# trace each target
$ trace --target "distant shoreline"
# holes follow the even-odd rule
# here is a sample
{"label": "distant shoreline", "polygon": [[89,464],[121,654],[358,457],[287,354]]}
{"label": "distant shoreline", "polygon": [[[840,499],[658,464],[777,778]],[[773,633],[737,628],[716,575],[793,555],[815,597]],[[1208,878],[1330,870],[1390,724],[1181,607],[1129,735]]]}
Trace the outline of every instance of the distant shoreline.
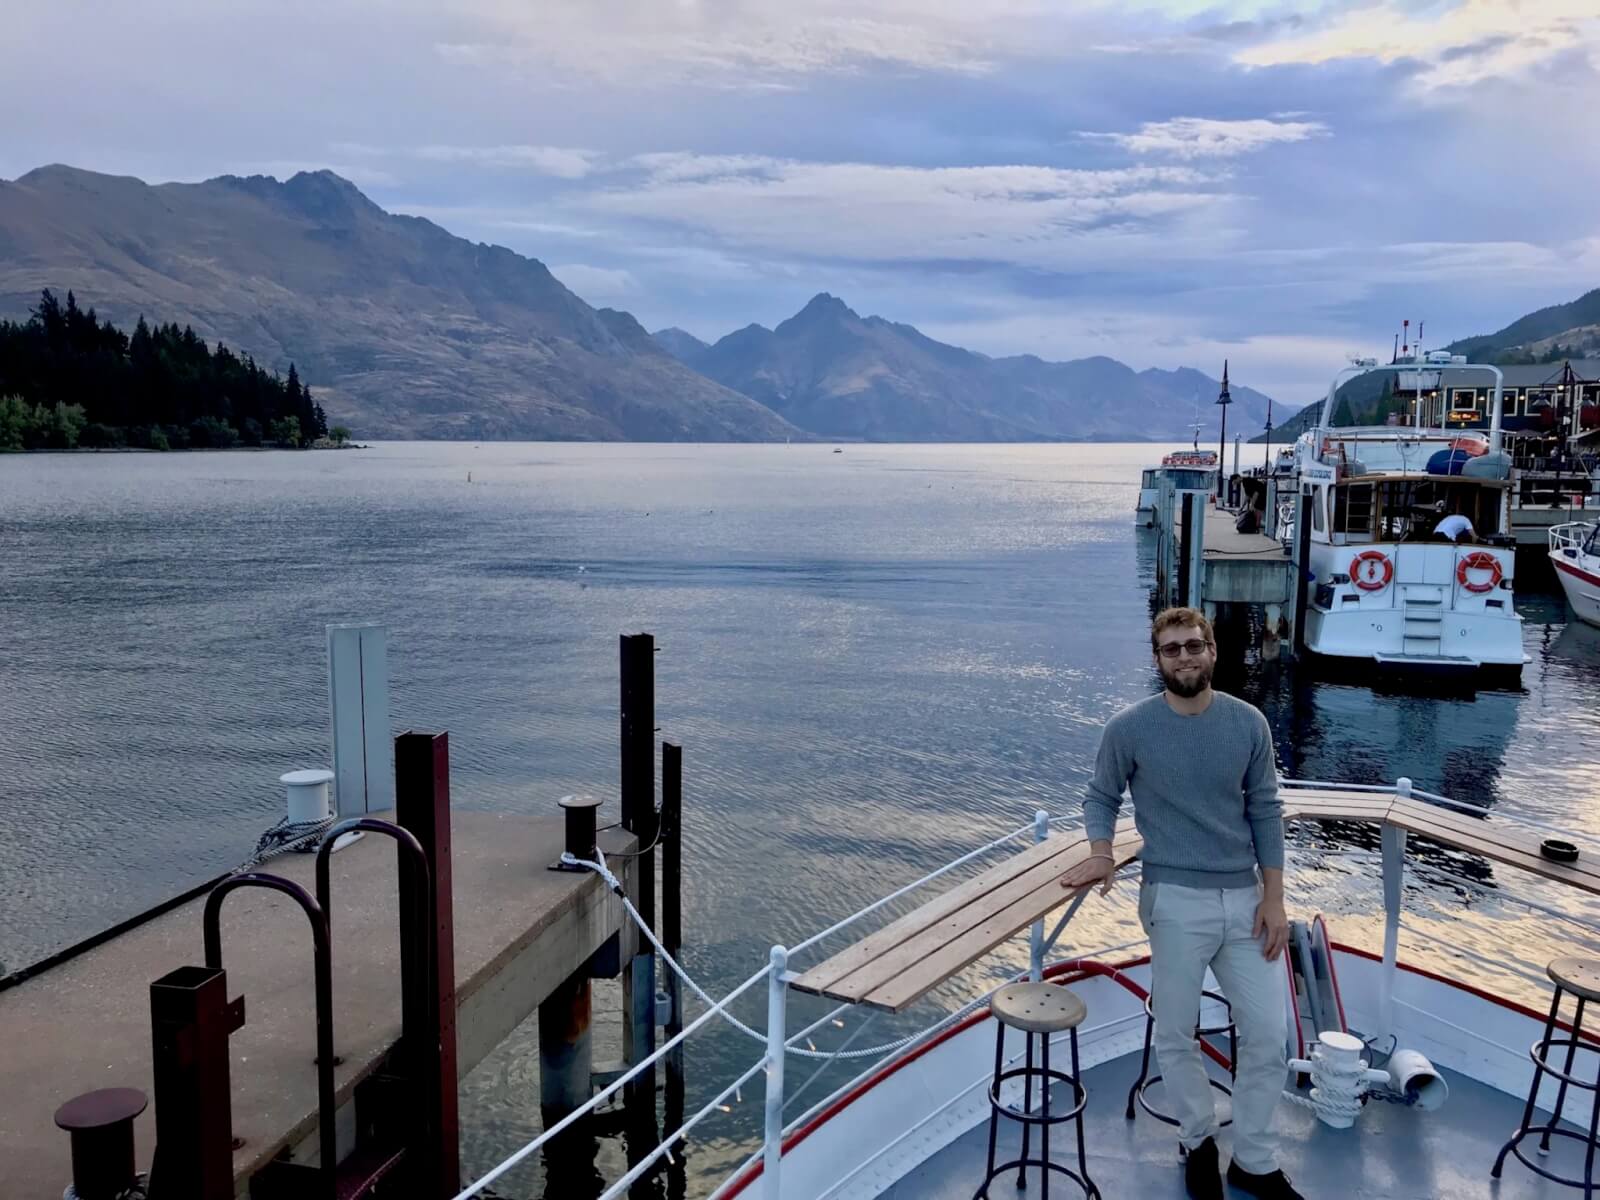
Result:
{"label": "distant shoreline", "polygon": [[145,454],[162,455],[212,452],[217,453],[237,453],[329,451],[359,450],[370,449],[370,445],[348,442],[341,445],[322,445],[299,447],[267,446],[193,447],[162,449],[130,446],[51,448],[39,447],[0,452],[0,457],[10,454],[25,455],[94,455]]}

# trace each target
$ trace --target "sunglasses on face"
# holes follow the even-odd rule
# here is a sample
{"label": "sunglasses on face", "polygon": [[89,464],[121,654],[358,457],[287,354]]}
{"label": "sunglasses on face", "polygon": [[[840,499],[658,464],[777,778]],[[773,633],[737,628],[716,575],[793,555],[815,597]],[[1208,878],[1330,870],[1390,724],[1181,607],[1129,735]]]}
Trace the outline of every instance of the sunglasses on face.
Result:
{"label": "sunglasses on face", "polygon": [[1163,658],[1176,659],[1181,654],[1186,652],[1193,657],[1197,657],[1214,644],[1210,641],[1198,639],[1192,639],[1182,642],[1162,643],[1157,650]]}

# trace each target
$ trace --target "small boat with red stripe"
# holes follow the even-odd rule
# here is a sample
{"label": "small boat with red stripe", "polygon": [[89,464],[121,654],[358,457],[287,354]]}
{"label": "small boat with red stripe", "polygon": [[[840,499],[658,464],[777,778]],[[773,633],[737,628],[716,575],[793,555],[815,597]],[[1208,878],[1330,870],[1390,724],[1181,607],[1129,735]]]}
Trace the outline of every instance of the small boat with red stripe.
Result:
{"label": "small boat with red stripe", "polygon": [[1569,603],[1577,617],[1588,624],[1600,626],[1600,521],[1592,522],[1573,522],[1555,526],[1549,530],[1549,558]]}

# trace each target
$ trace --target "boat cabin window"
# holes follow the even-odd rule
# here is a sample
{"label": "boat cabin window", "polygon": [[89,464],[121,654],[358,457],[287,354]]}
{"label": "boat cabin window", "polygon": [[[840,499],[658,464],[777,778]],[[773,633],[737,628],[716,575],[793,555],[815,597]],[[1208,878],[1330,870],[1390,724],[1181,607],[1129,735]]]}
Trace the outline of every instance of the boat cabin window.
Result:
{"label": "boat cabin window", "polygon": [[1334,499],[1333,533],[1345,535],[1346,541],[1369,541],[1373,538],[1376,509],[1375,485],[1370,483],[1357,483],[1335,487]]}
{"label": "boat cabin window", "polygon": [[1377,540],[1396,542],[1424,542],[1442,540],[1432,531],[1445,516],[1460,513],[1471,521],[1479,540],[1501,533],[1500,515],[1503,492],[1498,488],[1445,477],[1434,479],[1387,480],[1376,487],[1375,535]]}
{"label": "boat cabin window", "polygon": [[1322,533],[1326,531],[1326,526],[1324,512],[1325,496],[1326,488],[1318,485],[1314,490],[1312,506],[1311,504],[1313,529],[1316,533]]}
{"label": "boat cabin window", "polygon": [[1142,472],[1141,485],[1141,489],[1153,489],[1157,487],[1156,476],[1156,471],[1153,469],[1147,469]]}

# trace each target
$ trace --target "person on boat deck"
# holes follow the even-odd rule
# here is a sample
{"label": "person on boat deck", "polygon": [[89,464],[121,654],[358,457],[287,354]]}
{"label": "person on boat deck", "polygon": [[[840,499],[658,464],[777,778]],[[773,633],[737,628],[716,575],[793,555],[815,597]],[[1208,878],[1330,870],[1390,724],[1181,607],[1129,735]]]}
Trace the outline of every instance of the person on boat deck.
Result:
{"label": "person on boat deck", "polygon": [[1286,1008],[1282,954],[1289,934],[1283,899],[1284,836],[1273,745],[1268,723],[1258,708],[1210,687],[1217,657],[1214,633],[1204,613],[1180,606],[1157,614],[1151,628],[1152,653],[1165,690],[1116,713],[1105,726],[1083,805],[1090,855],[1059,880],[1066,889],[1100,884],[1102,896],[1110,890],[1117,870],[1111,843],[1125,788],[1131,793],[1135,826],[1144,843],[1138,913],[1150,943],[1154,1040],[1163,1081],[1186,1155],[1185,1182],[1194,1200],[1222,1200],[1215,1102],[1195,1036],[1205,972],[1210,968],[1230,1003],[1238,1037],[1238,1061],[1232,1096],[1233,1152],[1226,1179],[1238,1191],[1272,1200],[1304,1200],[1277,1166],[1273,1115],[1286,1079]]}
{"label": "person on boat deck", "polygon": [[1475,530],[1470,520],[1464,515],[1458,513],[1446,516],[1436,524],[1433,531],[1436,536],[1442,536],[1453,542],[1476,542]]}

